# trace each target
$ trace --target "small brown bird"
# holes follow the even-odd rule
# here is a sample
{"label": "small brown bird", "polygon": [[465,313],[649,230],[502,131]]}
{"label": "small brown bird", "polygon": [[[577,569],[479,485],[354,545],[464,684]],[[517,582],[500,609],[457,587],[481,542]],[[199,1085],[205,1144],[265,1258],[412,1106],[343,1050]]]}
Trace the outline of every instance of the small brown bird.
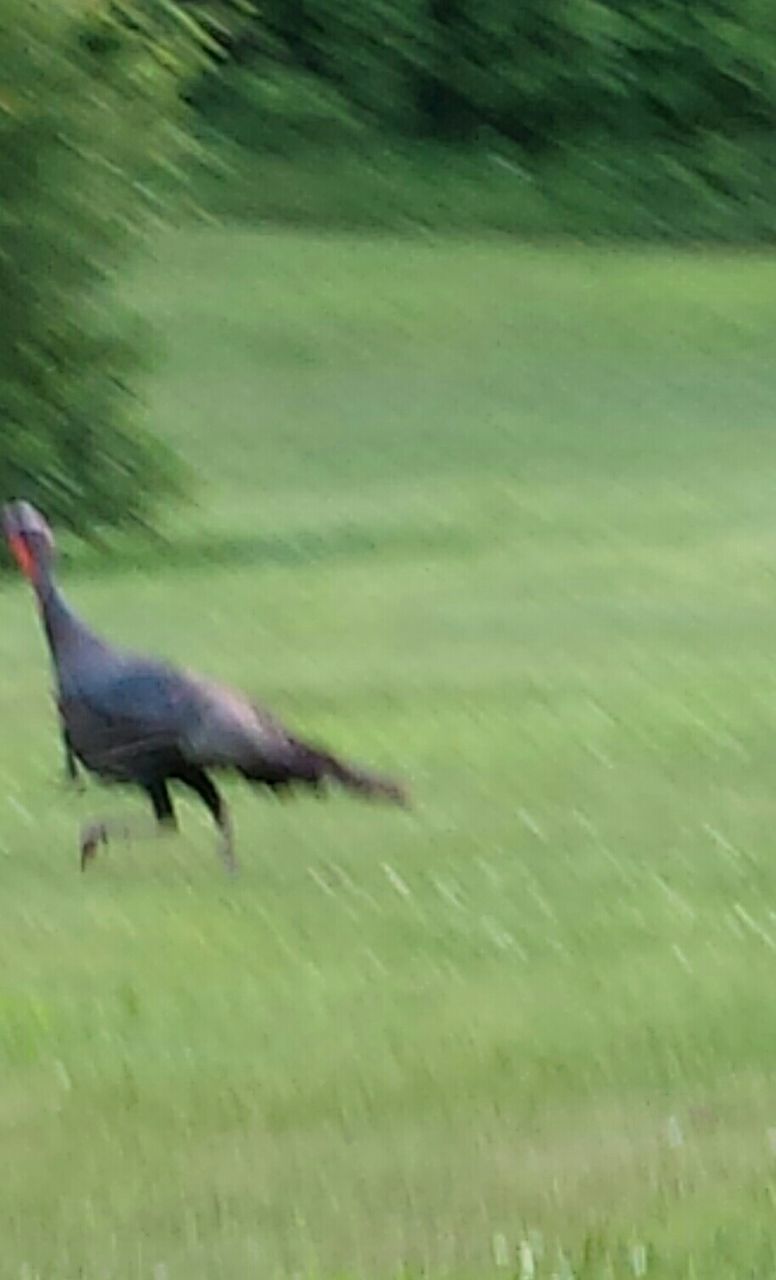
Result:
{"label": "small brown bird", "polygon": [[[8,544],[19,568],[34,587],[54,667],[62,739],[69,777],[77,776],[76,760],[104,781],[138,786],[147,794],[153,807],[156,834],[178,826],[168,784],[175,781],[194,791],[207,807],[219,831],[218,849],[228,871],[236,871],[232,828],[226,804],[207,771],[228,770],[276,792],[299,784],[319,791],[331,781],[359,795],[407,806],[406,792],[398,783],[341,760],[325,750],[295,738],[278,720],[240,693],[160,661],[115,648],[93,632],[68,606],[53,578],[55,542],[47,521],[31,504],[18,500],[3,508],[3,524]],[[84,870],[100,846],[111,839],[132,837],[133,829],[126,822],[108,819],[89,822],[80,835],[81,866]]]}

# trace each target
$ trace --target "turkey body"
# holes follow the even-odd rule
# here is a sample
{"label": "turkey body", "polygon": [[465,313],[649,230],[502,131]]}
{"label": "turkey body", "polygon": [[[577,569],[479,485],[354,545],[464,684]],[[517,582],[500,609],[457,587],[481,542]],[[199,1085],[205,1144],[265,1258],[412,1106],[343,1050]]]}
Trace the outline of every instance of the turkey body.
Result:
{"label": "turkey body", "polygon": [[83,672],[62,671],[58,699],[59,711],[73,752],[86,769],[111,783],[134,783],[147,787],[155,782],[178,777],[193,768],[233,770],[251,781],[273,788],[294,783],[317,785],[325,778],[329,756],[293,738],[275,718],[229,687],[189,674],[161,661],[119,655]]}
{"label": "turkey body", "polygon": [[[406,805],[405,791],[398,783],[345,760],[292,734],[279,720],[238,691],[160,660],[119,649],[95,633],[69,606],[52,576],[53,537],[43,517],[24,501],[5,508],[3,515],[8,542],[21,568],[34,587],[54,669],[60,726],[69,776],[75,776],[74,758],[104,782],[138,786],[148,793],[158,828],[175,826],[175,812],[167,784],[177,781],[195,792],[206,805],[220,832],[219,850],[230,870],[235,866],[231,825],[226,805],[210,775],[213,771],[231,771],[253,784],[276,791],[297,786],[321,790],[330,782],[365,797]],[[87,824],[81,836],[81,866],[86,867],[100,843],[127,833],[127,823],[103,820]]]}

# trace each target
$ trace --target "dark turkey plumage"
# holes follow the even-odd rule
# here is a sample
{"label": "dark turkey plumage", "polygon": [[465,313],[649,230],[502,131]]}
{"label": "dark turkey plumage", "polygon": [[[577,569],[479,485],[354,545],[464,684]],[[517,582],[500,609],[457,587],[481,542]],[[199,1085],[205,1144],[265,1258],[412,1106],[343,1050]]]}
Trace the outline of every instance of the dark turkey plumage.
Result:
{"label": "dark turkey plumage", "polygon": [[[235,866],[227,807],[209,775],[212,770],[232,770],[251,782],[276,790],[298,785],[319,789],[331,781],[362,795],[404,805],[405,795],[399,784],[342,761],[330,753],[295,737],[273,716],[236,691],[163,662],[118,649],[98,636],[68,607],[52,575],[54,540],[44,518],[29,504],[20,501],[5,507],[3,518],[7,539],[19,565],[36,590],[54,668],[63,743],[70,777],[76,774],[75,760],[107,782],[133,784],[143,788],[151,800],[158,826],[176,825],[168,783],[177,781],[195,791],[208,807],[221,833],[220,849],[229,867]],[[118,833],[119,823],[92,822],[81,835],[82,866],[93,856],[99,843]]]}

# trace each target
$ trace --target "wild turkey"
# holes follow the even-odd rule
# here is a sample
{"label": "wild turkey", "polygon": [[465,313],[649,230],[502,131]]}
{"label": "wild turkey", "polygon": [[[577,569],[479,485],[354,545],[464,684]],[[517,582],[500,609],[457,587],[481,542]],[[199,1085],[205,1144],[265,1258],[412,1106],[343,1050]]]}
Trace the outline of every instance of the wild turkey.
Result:
{"label": "wild turkey", "polygon": [[[208,809],[219,831],[219,851],[228,870],[236,870],[231,824],[225,802],[207,772],[212,769],[232,770],[251,782],[276,791],[298,784],[319,790],[332,781],[353,792],[403,805],[407,800],[400,784],[340,760],[329,752],[295,738],[278,720],[236,691],[150,658],[115,648],[94,633],[68,606],[53,578],[54,538],[45,518],[30,504],[20,500],[3,508],[3,523],[9,547],[18,565],[35,590],[54,668],[62,740],[69,777],[77,776],[76,760],[104,781],[137,785],[147,793],[153,807],[157,833],[177,826],[168,784],[176,781],[196,792]],[[100,844],[133,834],[127,823],[109,819],[90,822],[80,833],[81,868],[85,869]]]}

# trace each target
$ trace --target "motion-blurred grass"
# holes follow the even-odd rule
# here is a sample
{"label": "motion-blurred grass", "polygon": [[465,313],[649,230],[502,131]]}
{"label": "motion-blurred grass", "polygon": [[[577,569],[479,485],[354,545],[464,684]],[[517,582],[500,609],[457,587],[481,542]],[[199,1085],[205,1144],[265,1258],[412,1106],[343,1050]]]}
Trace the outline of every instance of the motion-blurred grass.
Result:
{"label": "motion-blurred grass", "polygon": [[4,902],[0,949],[0,1120],[3,1143],[0,1276],[174,1280],[225,1277],[765,1276],[775,1271],[776,806],[776,522],[774,518],[776,269],[769,258],[522,250],[505,243],[416,243],[214,231],[175,235],[127,287],[160,330],[160,371],[149,387],[149,421],[186,454],[201,478],[200,507],[170,517],[166,550],[130,548],[107,563],[76,556],[66,578],[73,601],[108,634],[232,680],[348,754],[410,778],[417,801],[411,816],[361,806],[345,797],[283,805],[232,789],[244,876],[226,884],[203,816],[184,802],[184,838],[111,851],[86,879],[77,873],[75,829],[85,815],[141,802],[94,789],[80,799],[62,790],[38,620],[23,588],[6,581],[0,635],[0,831]]}
{"label": "motion-blurred grass", "polygon": [[[372,233],[412,229],[471,235],[495,232],[543,241],[563,237],[595,243],[619,241],[685,244],[771,245],[776,231],[776,168],[769,136],[705,133],[668,142],[662,133],[658,143],[610,142],[581,136],[538,161],[497,135],[469,147],[398,141],[369,133],[346,140],[334,137],[306,144],[279,139],[277,129],[268,128],[265,106],[241,116],[231,105],[224,121],[228,133],[237,121],[246,145],[230,145],[221,133],[204,136],[192,188],[193,202],[230,221]],[[256,143],[270,137],[274,144],[269,150]],[[247,81],[256,86],[256,73],[246,72]]]}

